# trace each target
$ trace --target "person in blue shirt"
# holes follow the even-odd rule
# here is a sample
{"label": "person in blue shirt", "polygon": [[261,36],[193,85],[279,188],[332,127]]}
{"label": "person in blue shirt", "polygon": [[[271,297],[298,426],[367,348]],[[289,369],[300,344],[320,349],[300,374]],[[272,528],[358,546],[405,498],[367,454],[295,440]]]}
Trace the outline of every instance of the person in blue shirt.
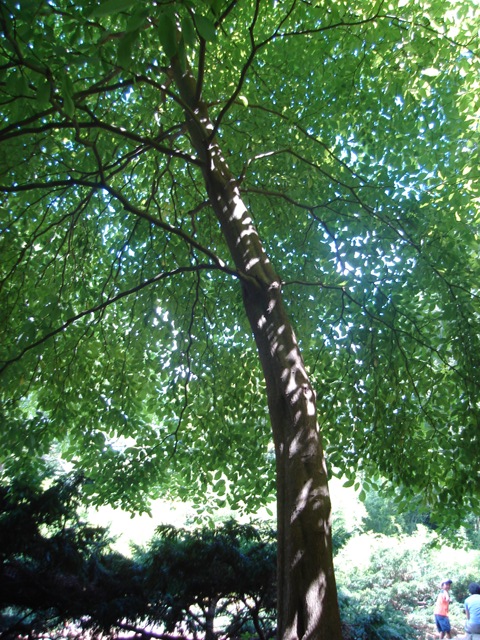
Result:
{"label": "person in blue shirt", "polygon": [[468,587],[469,592],[471,595],[467,597],[464,604],[465,608],[465,612],[467,619],[465,626],[465,630],[467,634],[480,634],[480,584],[473,582]]}

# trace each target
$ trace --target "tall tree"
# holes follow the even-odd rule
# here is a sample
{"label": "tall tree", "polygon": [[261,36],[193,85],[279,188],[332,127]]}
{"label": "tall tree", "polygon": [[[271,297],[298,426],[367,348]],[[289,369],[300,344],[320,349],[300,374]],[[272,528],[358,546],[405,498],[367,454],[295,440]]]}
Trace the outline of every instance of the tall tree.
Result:
{"label": "tall tree", "polygon": [[331,551],[330,503],[321,434],[329,446],[329,462],[354,481],[356,471],[383,476],[434,505],[440,503],[454,514],[478,498],[479,423],[478,188],[478,14],[472,1],[340,1],[158,0],[147,7],[132,0],[26,0],[1,4],[1,101],[2,109],[0,191],[3,195],[1,286],[3,403],[1,445],[7,471],[38,461],[54,447],[89,474],[92,500],[137,508],[144,495],[167,488],[184,496],[200,495],[211,484],[222,502],[228,492],[231,505],[250,507],[272,493],[271,453],[262,397],[266,395],[275,454],[278,531],[278,621],[280,638],[341,638]]}

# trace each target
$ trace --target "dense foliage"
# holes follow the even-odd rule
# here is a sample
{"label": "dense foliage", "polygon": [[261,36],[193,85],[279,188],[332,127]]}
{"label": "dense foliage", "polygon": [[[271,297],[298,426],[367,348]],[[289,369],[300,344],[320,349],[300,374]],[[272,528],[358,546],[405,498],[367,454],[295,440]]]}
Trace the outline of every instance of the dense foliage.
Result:
{"label": "dense foliage", "polygon": [[[146,637],[192,638],[199,634],[209,638],[270,638],[275,630],[275,540],[265,525],[241,525],[229,520],[214,527],[192,528],[159,527],[146,547],[133,547],[130,559],[112,551],[111,542],[104,530],[90,526],[78,513],[83,481],[72,476],[48,481],[47,489],[19,481],[1,487],[0,536],[1,549],[0,604],[0,637],[6,640],[28,635],[32,639],[46,634],[53,637],[67,630],[71,637],[83,638],[92,632],[102,632],[108,637],[133,631]],[[397,516],[389,503],[378,498],[352,528],[342,526],[343,515],[339,513],[335,525],[336,566],[339,588],[343,632],[345,640],[418,640],[433,630],[433,604],[444,569],[453,580],[451,618],[454,629],[460,634],[464,623],[463,601],[468,594],[467,585],[480,577],[480,548],[453,549],[422,525],[410,534],[365,531],[367,522],[378,522],[389,511],[391,520],[383,519],[387,527]]]}
{"label": "dense foliage", "polygon": [[[358,466],[407,485],[433,504],[447,505],[450,513],[477,493],[478,427],[478,165],[478,13],[471,2],[327,3],[155,2],[148,10],[129,1],[85,2],[27,0],[2,3],[1,16],[1,218],[2,374],[7,395],[2,404],[1,452],[7,469],[35,460],[60,441],[63,455],[89,471],[92,499],[139,506],[142,495],[162,483],[171,491],[197,496],[213,484],[224,501],[226,481],[231,504],[252,504],[270,495],[273,487],[267,423],[252,343],[244,335],[245,321],[223,241],[211,215],[182,124],[179,98],[164,72],[172,7],[180,12],[184,52],[203,75],[202,89],[234,174],[239,179],[272,260],[281,271],[287,301],[316,383],[331,464],[350,474]],[[455,460],[455,470],[442,468],[444,459]]]}
{"label": "dense foliage", "polygon": [[0,638],[15,638],[32,633],[34,638],[45,632],[55,633],[68,625],[72,634],[80,636],[90,630],[114,634],[120,630],[136,629],[147,634],[160,630],[180,636],[215,638],[213,623],[220,620],[225,638],[248,634],[266,639],[275,627],[275,586],[276,547],[272,534],[265,528],[228,522],[216,529],[204,528],[191,531],[164,527],[159,529],[146,549],[136,548],[132,559],[113,551],[104,529],[92,527],[78,516],[79,502],[84,485],[80,479],[62,478],[52,483],[47,490],[18,481],[1,487],[0,518]]}
{"label": "dense foliage", "polygon": [[59,478],[44,490],[30,479],[17,479],[10,485],[0,485],[0,604],[1,610],[0,625],[2,638],[18,638],[33,631],[37,634],[62,628],[69,620],[91,619],[95,625],[103,626],[117,620],[119,615],[127,615],[131,601],[138,597],[138,585],[135,580],[135,568],[132,562],[110,550],[110,542],[104,529],[90,526],[79,514],[83,479],[76,477]]}
{"label": "dense foliage", "polygon": [[194,531],[180,530],[170,526],[160,527],[145,552],[138,550],[135,557],[144,569],[146,582],[150,600],[149,616],[157,617],[169,632],[183,628],[187,634],[200,634],[208,640],[216,638],[220,621],[223,637],[255,636],[262,640],[273,635],[275,628],[276,594],[276,544],[272,531],[230,521],[214,529],[205,528]]}
{"label": "dense foliage", "polygon": [[454,635],[462,636],[465,622],[463,603],[468,594],[468,584],[480,578],[480,549],[455,549],[443,541],[440,545],[435,533],[419,525],[418,530],[411,535],[398,534],[390,535],[357,532],[349,540],[336,557],[336,565],[340,591],[342,615],[345,624],[352,628],[352,638],[392,638],[424,639],[428,635],[435,635],[433,611],[441,580],[447,575],[453,580],[452,591],[453,601],[449,612]]}

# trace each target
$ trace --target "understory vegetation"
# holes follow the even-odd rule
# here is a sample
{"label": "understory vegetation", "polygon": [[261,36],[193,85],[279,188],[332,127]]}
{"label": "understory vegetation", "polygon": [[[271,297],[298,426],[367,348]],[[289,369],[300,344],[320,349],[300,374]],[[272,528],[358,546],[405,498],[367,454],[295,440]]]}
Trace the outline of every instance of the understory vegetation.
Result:
{"label": "understory vegetation", "polygon": [[[275,637],[276,559],[275,532],[269,522],[244,524],[229,520],[199,527],[159,526],[146,546],[133,546],[128,557],[115,551],[109,532],[82,519],[82,477],[64,476],[41,486],[18,480],[0,487],[0,638],[161,638],[165,640],[188,638],[257,638],[264,640]],[[394,502],[371,492],[366,496],[361,517],[352,519],[346,514],[337,515],[335,523],[335,560],[344,640],[392,640],[425,638],[433,629],[433,602],[445,571],[453,581],[451,619],[454,630],[461,635],[464,621],[463,604],[469,582],[480,578],[480,552],[478,522],[473,517],[449,542],[424,518],[415,513],[396,515]]]}

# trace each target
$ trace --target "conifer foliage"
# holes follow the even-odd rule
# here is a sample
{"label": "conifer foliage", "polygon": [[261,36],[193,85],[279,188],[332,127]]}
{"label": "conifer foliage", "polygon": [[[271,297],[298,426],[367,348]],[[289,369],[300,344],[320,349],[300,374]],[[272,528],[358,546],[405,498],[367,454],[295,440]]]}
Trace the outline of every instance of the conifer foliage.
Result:
{"label": "conifer foliage", "polygon": [[1,485],[0,520],[0,634],[1,638],[41,637],[44,632],[54,634],[67,626],[74,636],[88,637],[88,630],[112,635],[124,631],[135,631],[147,636],[195,637],[199,634],[213,640],[221,630],[224,638],[233,638],[245,634],[265,640],[271,636],[275,628],[276,560],[276,545],[272,532],[264,528],[228,522],[214,529],[208,527],[190,531],[161,526],[145,550],[137,547],[132,560],[112,551],[106,531],[82,521],[79,512],[83,482],[80,478],[62,477],[45,490],[18,480],[10,485]]}

